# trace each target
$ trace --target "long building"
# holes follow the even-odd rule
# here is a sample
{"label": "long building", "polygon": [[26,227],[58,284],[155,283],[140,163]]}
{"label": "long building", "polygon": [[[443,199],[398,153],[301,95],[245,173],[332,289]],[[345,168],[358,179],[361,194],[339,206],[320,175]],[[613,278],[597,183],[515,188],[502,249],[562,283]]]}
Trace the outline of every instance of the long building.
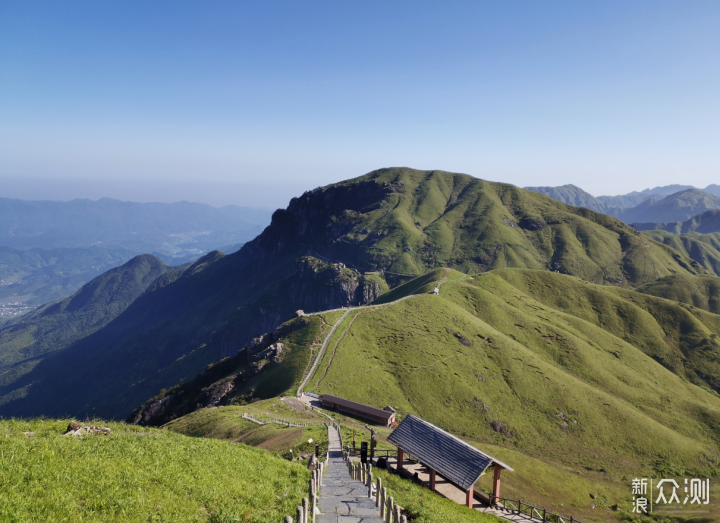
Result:
{"label": "long building", "polygon": [[366,419],[378,424],[388,426],[395,422],[395,412],[390,406],[384,409],[380,409],[331,395],[326,394],[319,397],[322,404],[330,408]]}

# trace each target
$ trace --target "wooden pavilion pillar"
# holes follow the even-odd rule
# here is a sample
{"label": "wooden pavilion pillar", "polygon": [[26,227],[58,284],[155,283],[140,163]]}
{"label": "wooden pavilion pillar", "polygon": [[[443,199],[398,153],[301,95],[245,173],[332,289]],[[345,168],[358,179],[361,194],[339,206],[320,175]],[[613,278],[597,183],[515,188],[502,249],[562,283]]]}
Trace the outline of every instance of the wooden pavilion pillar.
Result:
{"label": "wooden pavilion pillar", "polygon": [[397,458],[397,466],[396,468],[398,472],[403,468],[403,463],[404,453],[403,449],[402,449],[398,447]]}
{"label": "wooden pavilion pillar", "polygon": [[469,508],[473,508],[474,500],[474,484],[469,487],[469,488],[466,493],[466,506]]}
{"label": "wooden pavilion pillar", "polygon": [[428,469],[431,471],[429,472],[430,478],[430,490],[434,492],[436,488],[436,472],[432,469]]}
{"label": "wooden pavilion pillar", "polygon": [[496,504],[499,502],[501,481],[501,475],[502,467],[496,464],[493,468],[494,473],[493,476],[493,492],[491,502],[492,504]]}

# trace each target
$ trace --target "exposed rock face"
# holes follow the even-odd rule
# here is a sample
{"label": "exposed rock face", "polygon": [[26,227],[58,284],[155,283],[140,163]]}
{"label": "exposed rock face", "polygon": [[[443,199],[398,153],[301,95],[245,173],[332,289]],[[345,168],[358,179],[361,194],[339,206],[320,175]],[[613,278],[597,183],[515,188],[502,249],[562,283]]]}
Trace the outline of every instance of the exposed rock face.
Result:
{"label": "exposed rock face", "polygon": [[292,199],[287,209],[279,209],[273,215],[271,224],[260,237],[246,244],[243,248],[244,254],[250,258],[255,269],[260,269],[274,263],[285,253],[286,249],[301,242],[306,245],[330,245],[343,236],[351,232],[358,223],[360,211],[366,212],[374,205],[379,205],[391,194],[405,191],[402,183],[386,183],[373,180],[366,180],[358,183],[348,184],[340,184],[307,192],[297,198]]}
{"label": "exposed rock face", "polygon": [[291,271],[291,280],[288,289],[290,299],[294,302],[302,304],[305,310],[324,310],[349,306],[363,305],[376,299],[380,294],[380,288],[377,282],[368,280],[357,271],[347,267],[341,263],[328,263],[309,256],[298,258]]}
{"label": "exposed rock face", "polygon": [[199,395],[195,398],[195,404],[204,407],[217,406],[225,395],[226,396],[234,388],[232,379],[231,379],[214,384],[207,388]]}
{"label": "exposed rock face", "polygon": [[156,399],[150,402],[150,404],[135,411],[127,421],[132,424],[141,425],[149,425],[153,419],[160,415],[164,409],[171,406],[175,396],[173,395],[168,395],[161,398]]}
{"label": "exposed rock face", "polygon": [[539,218],[533,218],[525,217],[520,222],[520,226],[526,230],[535,231],[544,228],[547,224],[545,221]]}
{"label": "exposed rock face", "polygon": [[[201,408],[213,407],[228,403],[231,396],[238,391],[240,386],[266,369],[278,365],[288,352],[286,344],[280,341],[296,330],[303,327],[311,320],[305,316],[287,324],[282,325],[274,330],[253,339],[230,358],[225,358],[216,364],[208,366],[205,372],[189,382],[162,393],[135,410],[127,419],[127,423],[148,426],[157,426]],[[254,389],[250,388],[247,398],[252,397]]]}

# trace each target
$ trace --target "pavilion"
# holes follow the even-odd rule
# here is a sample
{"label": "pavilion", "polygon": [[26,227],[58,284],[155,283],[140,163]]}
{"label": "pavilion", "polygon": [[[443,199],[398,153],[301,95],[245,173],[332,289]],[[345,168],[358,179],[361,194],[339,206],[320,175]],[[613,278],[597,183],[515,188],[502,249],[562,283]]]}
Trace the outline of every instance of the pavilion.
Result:
{"label": "pavilion", "polygon": [[478,480],[489,468],[493,468],[493,492],[490,500],[492,504],[497,503],[500,496],[500,479],[502,470],[514,471],[511,467],[488,455],[449,433],[432,424],[413,415],[408,415],[390,435],[387,440],[397,447],[397,471],[402,471],[404,454],[410,455],[430,470],[430,488],[435,492],[435,479],[436,473],[466,493],[466,506],[473,508],[474,486]]}

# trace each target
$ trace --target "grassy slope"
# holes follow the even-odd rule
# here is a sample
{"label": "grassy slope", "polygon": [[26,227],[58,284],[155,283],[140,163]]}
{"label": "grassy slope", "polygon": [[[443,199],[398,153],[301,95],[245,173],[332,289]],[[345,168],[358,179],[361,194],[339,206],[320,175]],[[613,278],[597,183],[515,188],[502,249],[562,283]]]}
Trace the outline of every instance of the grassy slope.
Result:
{"label": "grassy slope", "polygon": [[663,298],[690,305],[720,315],[720,278],[709,276],[674,275],[643,286],[637,289],[639,292]]}
{"label": "grassy slope", "polygon": [[30,421],[0,421],[0,450],[4,463],[0,470],[0,521],[115,521],[138,522],[154,521],[199,522],[243,521],[249,509],[248,522],[281,521],[285,514],[293,514],[306,489],[309,472],[299,464],[294,464],[261,450],[211,439],[190,438],[167,431],[150,430],[119,424],[110,424],[114,434],[107,436],[63,437],[67,421],[34,420]]}
{"label": "grassy slope", "polygon": [[720,276],[720,232],[709,233],[703,234],[695,232],[680,234],[673,234],[669,232],[660,230],[644,231],[644,234],[655,240],[671,247],[691,258],[701,265],[711,273]]}
{"label": "grassy slope", "polygon": [[556,270],[601,283],[606,278],[635,285],[677,272],[696,271],[689,259],[644,238],[619,220],[584,209],[565,205],[546,196],[505,184],[484,181],[460,174],[399,168],[381,170],[339,185],[346,186],[364,179],[403,184],[403,190],[390,195],[381,206],[356,218],[355,228],[332,246],[334,257],[374,266],[385,263],[384,267],[395,272],[421,274],[438,267],[450,266],[465,272],[474,272],[507,267]]}
{"label": "grassy slope", "polygon": [[[242,413],[246,412],[261,419],[277,418],[301,422],[327,420],[309,411],[297,412],[276,398],[271,400],[261,401],[242,407],[226,407],[199,410],[170,423],[164,428],[190,436],[215,438],[240,442],[281,453],[286,458],[312,453],[316,444],[320,445],[321,455],[327,450],[327,428],[323,425],[307,428],[283,427],[275,424],[260,426],[242,418]],[[382,476],[384,484],[397,503],[401,505],[412,518],[413,523],[478,522],[500,522],[496,517],[471,511],[406,480],[376,469],[374,474]],[[341,416],[344,440],[351,441],[352,430],[356,431],[359,442],[367,432],[361,423]],[[378,448],[394,448],[381,441]],[[313,443],[308,443],[309,438],[313,439]],[[289,449],[293,449],[294,453],[290,454]]]}
{"label": "grassy slope", "polygon": [[[679,374],[699,352],[713,356],[695,360],[698,372],[716,358],[720,317],[700,310],[690,311],[664,300],[592,284],[546,272],[508,270],[442,286],[441,297],[429,296],[410,299],[388,307],[359,314],[339,343],[327,373],[322,366],[307,389],[320,393],[331,393],[380,406],[390,403],[402,413],[412,412],[465,437],[511,450],[541,460],[520,468],[506,482],[545,486],[523,494],[562,512],[559,503],[572,504],[582,514],[591,502],[589,495],[602,493],[611,504],[623,501],[629,475],[676,468],[699,474],[717,474],[717,461],[710,449],[716,449],[720,417],[720,398],[684,380],[657,362],[656,358]],[[495,432],[488,423],[501,420],[506,434]],[[473,342],[470,348],[458,342],[455,331]],[[567,482],[552,479],[561,473]],[[585,467],[610,471],[600,474]]]}
{"label": "grassy slope", "polygon": [[[279,453],[286,458],[292,456],[288,450],[292,449],[296,458],[302,453],[313,453],[315,444],[319,444],[323,453],[327,450],[327,431],[324,423],[329,420],[310,411],[296,412],[279,399],[275,399],[257,402],[243,406],[226,406],[213,409],[202,409],[172,421],[163,427],[172,431],[195,437],[208,437],[245,443],[257,447]],[[277,424],[259,425],[241,417],[245,412],[258,419],[264,420],[277,419],[318,424],[308,427],[285,427]],[[313,440],[312,444],[308,443],[309,438]]]}

